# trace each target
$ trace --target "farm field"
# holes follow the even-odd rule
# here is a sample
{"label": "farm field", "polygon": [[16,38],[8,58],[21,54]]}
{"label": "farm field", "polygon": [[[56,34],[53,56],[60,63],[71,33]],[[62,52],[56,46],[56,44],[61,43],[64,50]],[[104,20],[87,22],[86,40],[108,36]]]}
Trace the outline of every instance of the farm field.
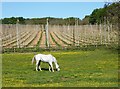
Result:
{"label": "farm field", "polygon": [[[35,48],[36,47],[42,48],[46,48],[50,46],[50,48],[63,47],[78,46],[95,45],[114,45],[118,44],[118,34],[117,30],[115,30],[112,26],[111,24],[110,26],[104,25],[87,25],[69,26],[65,25],[61,26],[57,25],[49,25],[48,32],[48,40],[45,38],[47,38],[46,34],[46,30],[44,26],[42,25],[19,25],[21,24],[15,25],[5,24],[1,26],[3,27],[1,34],[0,32],[0,34],[2,43],[0,46],[4,48],[22,48],[27,47],[27,48],[31,47]],[[46,43],[49,42],[49,44]]]}
{"label": "farm field", "polygon": [[118,56],[117,51],[110,50],[106,49],[96,49],[93,51],[79,51],[81,50],[73,51],[58,51],[44,52],[46,51],[40,52],[46,54],[51,54],[55,56],[60,66],[61,69],[58,73],[57,71],[53,72],[49,72],[48,69],[48,64],[44,63],[41,64],[43,71],[35,71],[35,62],[33,66],[31,63],[32,58],[34,54],[35,53],[12,53],[6,54],[8,53],[2,54],[2,87],[118,87]]}

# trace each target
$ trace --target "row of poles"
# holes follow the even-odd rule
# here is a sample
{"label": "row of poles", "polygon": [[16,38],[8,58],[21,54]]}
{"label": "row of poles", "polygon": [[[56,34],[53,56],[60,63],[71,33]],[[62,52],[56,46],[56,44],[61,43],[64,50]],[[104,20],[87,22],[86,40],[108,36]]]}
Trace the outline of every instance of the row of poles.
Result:
{"label": "row of poles", "polygon": [[[46,25],[45,32],[46,30],[46,35],[47,47],[49,48],[50,47],[49,36],[49,22],[48,17],[46,21]],[[75,42],[75,31],[73,29],[73,39],[74,41],[72,42]],[[79,20],[75,19],[75,28],[78,24],[78,21]]]}
{"label": "row of poles", "polygon": [[[46,37],[47,47],[49,48],[50,47],[49,36],[49,21],[47,17],[46,22],[46,26],[45,27]],[[19,28],[19,20],[17,18],[16,28],[16,32],[17,44],[17,48],[20,48],[20,41]],[[75,32],[73,28],[73,42],[75,42]],[[75,28],[78,24],[78,21],[79,20],[75,19]]]}
{"label": "row of poles", "polygon": [[[17,18],[16,29],[16,34],[17,38],[16,36],[17,40],[17,48],[20,48],[20,42],[19,29],[19,20]],[[46,37],[47,45],[48,49],[50,47],[49,38],[49,33],[48,29],[49,23],[47,22],[49,22],[47,17],[45,29],[46,33]]]}
{"label": "row of poles", "polygon": [[[50,45],[50,43],[49,36],[50,38],[49,33],[51,30],[49,26],[49,21],[47,17],[46,22],[45,28],[46,40],[46,45],[49,49]],[[78,31],[78,30],[79,29],[77,28],[82,26],[78,26],[78,22],[77,18],[76,20],[75,18],[75,24],[74,29],[70,30],[72,31],[73,43],[74,46],[75,44],[74,45],[76,36],[77,35],[78,35],[78,33],[81,33],[79,34],[81,36],[82,34],[83,33],[79,32],[80,30]],[[19,20],[17,20],[16,28],[16,32],[17,44],[17,48],[21,47],[20,46],[20,40],[19,27]],[[109,34],[107,36],[109,37],[107,37],[109,42],[110,38],[109,35],[110,37],[109,32],[111,32],[112,31],[111,26],[110,24],[110,28],[108,24],[107,24],[104,29],[105,29],[104,34]],[[101,24],[99,26],[99,34],[102,34],[102,30],[103,32],[102,28],[103,28]],[[68,32],[66,33],[67,30],[67,29],[62,30],[64,29],[62,28],[60,28],[59,31],[65,32],[66,34],[70,32]],[[84,33],[85,37],[87,35],[86,30],[89,29],[85,27],[85,29],[84,27],[83,25],[82,29],[83,27],[85,32]],[[103,40],[102,35],[100,35],[100,40],[101,42],[100,43],[102,44],[102,38]],[[94,26],[90,25],[89,24],[90,28],[88,28],[92,30],[93,28],[92,27]],[[104,39],[106,40],[106,35]],[[76,32],[77,30],[78,32],[77,31],[77,34],[76,35]],[[54,31],[56,30],[51,29]],[[69,30],[69,25],[68,28]],[[92,34],[94,34],[93,32]],[[107,30],[109,31],[106,31]]]}

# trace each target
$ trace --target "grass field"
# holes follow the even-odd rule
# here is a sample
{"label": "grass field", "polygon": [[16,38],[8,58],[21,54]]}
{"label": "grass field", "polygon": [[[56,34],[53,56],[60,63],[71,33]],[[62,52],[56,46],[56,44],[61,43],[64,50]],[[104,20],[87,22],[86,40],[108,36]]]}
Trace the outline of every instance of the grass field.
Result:
{"label": "grass field", "polygon": [[116,51],[112,51],[103,49],[97,49],[93,51],[67,51],[47,52],[41,52],[45,54],[50,54],[54,55],[57,59],[61,69],[60,72],[54,71],[56,72],[50,72],[46,69],[48,68],[48,64],[44,63],[41,64],[41,67],[45,70],[36,72],[35,69],[35,64],[33,65],[31,64],[31,60],[34,54],[35,53],[17,53],[3,54],[2,57],[3,57],[2,62],[2,86],[5,87],[64,87],[62,86],[67,87],[118,87],[118,55]]}

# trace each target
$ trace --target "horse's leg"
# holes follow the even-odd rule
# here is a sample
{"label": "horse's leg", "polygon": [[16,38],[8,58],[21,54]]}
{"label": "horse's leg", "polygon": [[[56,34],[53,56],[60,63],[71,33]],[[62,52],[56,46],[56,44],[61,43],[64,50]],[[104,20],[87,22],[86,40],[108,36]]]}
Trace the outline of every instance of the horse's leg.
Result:
{"label": "horse's leg", "polygon": [[49,63],[49,70],[51,73],[51,67]]}
{"label": "horse's leg", "polygon": [[40,65],[39,67],[40,71],[42,71]]}
{"label": "horse's leg", "polygon": [[52,72],[54,72],[53,66],[52,63],[49,63],[52,69]]}
{"label": "horse's leg", "polygon": [[41,61],[39,61],[39,66],[38,64],[40,71],[42,71],[40,65]]}
{"label": "horse's leg", "polygon": [[36,64],[36,71],[38,71],[38,67],[39,61],[37,59]]}

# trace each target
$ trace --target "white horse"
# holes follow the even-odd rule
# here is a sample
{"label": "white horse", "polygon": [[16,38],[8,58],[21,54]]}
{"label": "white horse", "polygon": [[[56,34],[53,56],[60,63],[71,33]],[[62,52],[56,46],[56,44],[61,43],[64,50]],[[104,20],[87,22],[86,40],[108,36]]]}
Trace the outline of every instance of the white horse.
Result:
{"label": "white horse", "polygon": [[55,57],[50,54],[48,55],[42,54],[39,54],[35,55],[32,59],[32,65],[35,59],[36,61],[36,71],[40,70],[41,71],[42,71],[40,66],[40,62],[45,62],[49,64],[49,69],[50,73],[52,71],[50,70],[51,68],[53,73],[54,71],[53,67],[52,62],[54,62],[56,67],[57,71],[60,71],[59,64],[58,66],[57,61]]}

